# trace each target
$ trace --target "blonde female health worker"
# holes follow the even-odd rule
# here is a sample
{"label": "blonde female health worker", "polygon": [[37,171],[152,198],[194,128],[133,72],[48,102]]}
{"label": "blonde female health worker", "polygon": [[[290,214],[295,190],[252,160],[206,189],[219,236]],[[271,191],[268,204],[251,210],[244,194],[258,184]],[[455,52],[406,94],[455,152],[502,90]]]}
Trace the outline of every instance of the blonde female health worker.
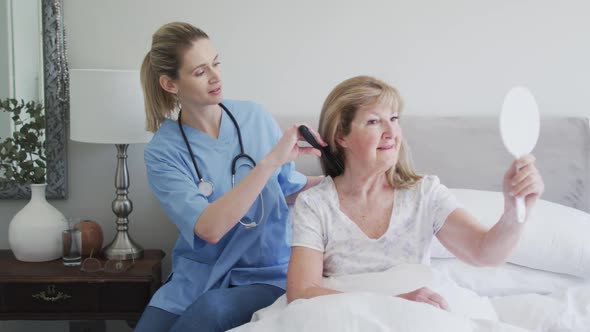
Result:
{"label": "blonde female health worker", "polygon": [[[155,293],[137,325],[136,331],[224,331],[248,322],[255,311],[271,304],[284,293],[290,250],[290,233],[288,202],[292,202],[298,193],[318,183],[321,178],[305,176],[295,170],[293,160],[302,153],[320,154],[319,150],[296,145],[300,138],[294,125],[282,133],[274,119],[257,103],[224,99],[220,67],[220,57],[206,33],[190,24],[177,22],[164,25],[153,35],[151,48],[145,57],[141,69],[141,80],[143,85],[148,129],[155,134],[146,146],[144,155],[149,185],[168,217],[177,227],[179,235],[172,253],[172,272],[165,284]],[[326,144],[314,133],[321,143]]]}

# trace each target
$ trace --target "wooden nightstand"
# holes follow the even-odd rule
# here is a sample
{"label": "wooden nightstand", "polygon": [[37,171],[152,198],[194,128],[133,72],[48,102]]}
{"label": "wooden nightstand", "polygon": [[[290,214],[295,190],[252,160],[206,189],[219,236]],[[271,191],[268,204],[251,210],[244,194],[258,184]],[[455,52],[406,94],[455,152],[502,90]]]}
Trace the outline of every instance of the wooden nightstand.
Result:
{"label": "wooden nightstand", "polygon": [[160,250],[145,250],[143,258],[135,261],[135,265],[124,273],[108,273],[104,272],[90,273],[80,271],[80,267],[65,267],[60,260],[38,263],[29,263],[17,261],[10,250],[0,250],[0,320],[118,320],[137,321],[151,297],[161,284],[161,262],[165,254]]}

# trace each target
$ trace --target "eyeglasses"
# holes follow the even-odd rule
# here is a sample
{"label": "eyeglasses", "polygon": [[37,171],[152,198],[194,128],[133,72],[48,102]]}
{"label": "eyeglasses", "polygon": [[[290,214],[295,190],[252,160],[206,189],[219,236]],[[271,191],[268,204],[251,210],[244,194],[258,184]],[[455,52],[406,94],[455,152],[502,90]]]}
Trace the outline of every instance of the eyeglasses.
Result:
{"label": "eyeglasses", "polygon": [[89,272],[93,273],[103,271],[107,273],[120,273],[128,271],[132,267],[134,266],[135,262],[134,257],[132,261],[114,260],[107,260],[103,268],[101,261],[93,257],[93,250],[89,257],[83,260],[80,270],[84,272]]}

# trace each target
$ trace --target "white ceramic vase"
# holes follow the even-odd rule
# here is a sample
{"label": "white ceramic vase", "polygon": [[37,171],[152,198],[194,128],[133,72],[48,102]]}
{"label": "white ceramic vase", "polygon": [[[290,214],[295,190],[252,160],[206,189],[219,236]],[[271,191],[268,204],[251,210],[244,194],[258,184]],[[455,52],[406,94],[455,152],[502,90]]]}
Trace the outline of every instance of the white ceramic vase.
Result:
{"label": "white ceramic vase", "polygon": [[9,245],[15,256],[19,261],[34,262],[50,261],[62,257],[62,242],[61,235],[62,231],[68,228],[67,221],[63,214],[47,202],[45,194],[46,184],[31,184],[31,199],[12,219],[9,226]]}

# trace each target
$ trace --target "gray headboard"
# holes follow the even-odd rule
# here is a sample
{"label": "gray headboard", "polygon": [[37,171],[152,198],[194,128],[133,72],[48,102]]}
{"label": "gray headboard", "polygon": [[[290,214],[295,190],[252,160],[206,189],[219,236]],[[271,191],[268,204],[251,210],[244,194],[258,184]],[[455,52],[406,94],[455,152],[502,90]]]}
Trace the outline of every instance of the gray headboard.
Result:
{"label": "gray headboard", "polygon": [[[499,132],[498,117],[407,117],[402,124],[405,136],[411,149],[414,162],[419,172],[438,175],[443,183],[449,187],[501,191],[503,173],[513,159],[503,146]],[[590,126],[587,118],[548,117],[541,119],[540,137],[533,153],[537,159],[536,163],[543,177],[546,188],[542,198],[547,200],[590,212],[588,189],[590,188]]]}
{"label": "gray headboard", "polygon": [[[422,174],[437,174],[444,184],[451,188],[461,188],[500,191],[504,172],[513,159],[504,148],[500,137],[497,117],[452,116],[404,116],[401,123],[416,169]],[[588,192],[590,187],[590,126],[588,118],[576,117],[543,117],[541,121],[540,138],[534,151],[537,161],[537,165],[544,179],[546,187],[543,199],[590,212],[590,196]],[[322,174],[316,157],[305,156],[296,161],[298,169],[307,175]],[[305,123],[317,129],[317,117],[300,117],[288,116],[277,118],[281,126],[297,123]]]}

